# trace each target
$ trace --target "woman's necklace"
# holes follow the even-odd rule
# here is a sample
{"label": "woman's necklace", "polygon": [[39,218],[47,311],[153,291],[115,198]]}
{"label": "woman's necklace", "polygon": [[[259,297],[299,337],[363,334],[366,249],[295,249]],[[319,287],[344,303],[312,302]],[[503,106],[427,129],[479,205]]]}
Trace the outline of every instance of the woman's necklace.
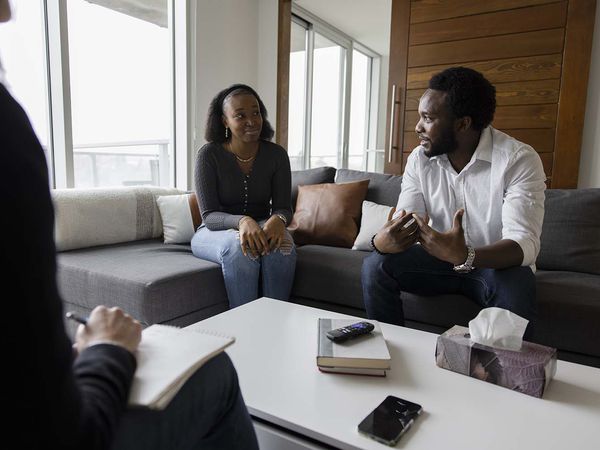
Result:
{"label": "woman's necklace", "polygon": [[235,156],[238,161],[242,163],[247,163],[253,161],[256,157],[256,155],[253,155],[252,157],[245,159],[244,159],[240,157],[236,154],[234,153]]}
{"label": "woman's necklace", "polygon": [[242,158],[235,153],[231,145],[231,143],[227,143],[227,146],[230,152],[234,154],[235,157],[239,162],[244,163],[248,163],[254,160],[255,159],[257,154],[256,153],[252,156],[246,159]]}

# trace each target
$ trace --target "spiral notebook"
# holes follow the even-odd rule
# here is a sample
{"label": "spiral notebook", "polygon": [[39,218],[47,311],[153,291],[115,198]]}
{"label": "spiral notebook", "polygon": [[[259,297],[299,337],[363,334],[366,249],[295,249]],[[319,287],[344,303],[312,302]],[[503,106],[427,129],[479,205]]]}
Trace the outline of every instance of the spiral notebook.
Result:
{"label": "spiral notebook", "polygon": [[143,330],[142,339],[136,354],[137,366],[128,401],[129,406],[144,406],[154,409],[164,409],[194,372],[210,359],[218,354],[235,341],[234,337],[221,335],[205,330],[182,328],[164,325],[155,324]]}

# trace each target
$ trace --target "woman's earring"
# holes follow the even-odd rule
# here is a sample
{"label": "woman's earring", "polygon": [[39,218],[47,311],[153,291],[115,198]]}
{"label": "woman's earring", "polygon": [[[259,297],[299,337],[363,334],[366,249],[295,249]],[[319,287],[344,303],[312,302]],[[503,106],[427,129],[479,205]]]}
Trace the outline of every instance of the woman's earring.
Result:
{"label": "woman's earring", "polygon": [[225,131],[225,138],[226,140],[229,136],[228,130],[229,132],[229,130],[226,126]]}

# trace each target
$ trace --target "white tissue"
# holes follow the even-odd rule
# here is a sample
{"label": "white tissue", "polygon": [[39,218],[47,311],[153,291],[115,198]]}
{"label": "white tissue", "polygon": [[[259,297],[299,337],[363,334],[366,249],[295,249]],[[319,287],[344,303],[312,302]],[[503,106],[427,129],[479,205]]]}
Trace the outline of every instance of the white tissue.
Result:
{"label": "white tissue", "polygon": [[469,322],[469,329],[470,339],[474,342],[481,344],[498,348],[513,350],[520,350],[522,343],[522,338],[529,321],[505,309],[496,307],[491,307],[481,310],[477,317]]}

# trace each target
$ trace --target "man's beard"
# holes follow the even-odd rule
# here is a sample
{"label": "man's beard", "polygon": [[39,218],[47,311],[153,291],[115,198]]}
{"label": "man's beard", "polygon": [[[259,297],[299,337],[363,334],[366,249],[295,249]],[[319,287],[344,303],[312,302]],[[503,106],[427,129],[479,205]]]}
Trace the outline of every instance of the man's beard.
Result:
{"label": "man's beard", "polygon": [[455,136],[453,129],[449,127],[443,132],[435,142],[430,141],[430,149],[425,150],[424,154],[429,158],[440,155],[452,153],[458,147],[458,143]]}

